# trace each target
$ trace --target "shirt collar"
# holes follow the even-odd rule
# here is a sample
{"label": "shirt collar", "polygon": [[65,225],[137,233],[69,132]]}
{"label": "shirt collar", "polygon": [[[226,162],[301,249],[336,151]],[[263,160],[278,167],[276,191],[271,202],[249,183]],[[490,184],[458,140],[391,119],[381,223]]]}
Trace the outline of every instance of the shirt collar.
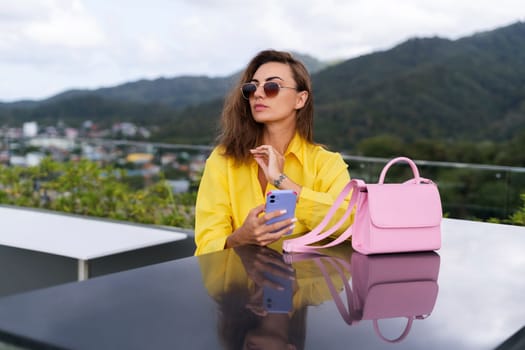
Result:
{"label": "shirt collar", "polygon": [[299,162],[303,165],[304,154],[303,154],[306,150],[306,148],[307,142],[296,132],[290,143],[287,148],[286,152],[285,153],[285,159],[290,153],[290,155],[294,155]]}

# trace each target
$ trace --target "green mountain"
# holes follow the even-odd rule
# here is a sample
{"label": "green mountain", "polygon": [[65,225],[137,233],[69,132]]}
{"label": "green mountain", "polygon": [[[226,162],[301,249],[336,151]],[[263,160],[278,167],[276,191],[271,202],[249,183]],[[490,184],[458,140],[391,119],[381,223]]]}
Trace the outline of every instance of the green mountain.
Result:
{"label": "green mountain", "polygon": [[[358,57],[326,68],[313,75],[316,110],[315,139],[320,142],[341,150],[354,150],[364,139],[381,136],[389,136],[406,143],[416,142],[420,140],[466,141],[479,142],[483,141],[502,142],[517,137],[525,128],[525,35],[525,24],[519,22],[510,26],[453,41],[440,38],[414,38],[388,50]],[[180,112],[175,123],[163,130],[162,138],[166,140],[182,139],[189,143],[194,136],[201,141],[205,134],[211,133],[220,113],[222,101],[217,100]]]}
{"label": "green mountain", "polygon": [[[239,78],[240,72],[224,77],[215,78],[204,76],[183,76],[172,78],[161,78],[150,80],[143,79],[138,81],[130,82],[112,87],[108,87],[91,90],[85,90],[79,89],[66,91],[41,101],[19,101],[11,103],[0,103],[0,109],[28,109],[59,103],[69,103],[63,101],[74,100],[82,101],[86,99],[99,97],[105,99],[129,103],[150,104],[160,104],[177,109],[202,103],[206,101],[222,98]],[[312,74],[326,67],[328,64],[308,55],[294,53],[295,56],[302,60]]]}
{"label": "green mountain", "polygon": [[127,83],[113,87],[102,88],[91,91],[81,90],[71,90],[55,96],[46,101],[50,102],[66,100],[76,97],[95,96],[107,99],[125,102],[143,103],[147,104],[152,103],[162,104],[176,109],[196,104],[202,103],[205,99],[221,98],[230,89],[234,82],[235,76],[212,78],[205,76],[183,76],[174,78],[160,78],[152,80],[143,80]]}
{"label": "green mountain", "polygon": [[508,140],[525,127],[525,38],[525,23],[517,23],[507,27],[454,41],[435,38],[429,39],[412,39],[390,50],[360,57],[329,68],[316,75],[314,79],[318,117],[318,135],[339,147],[351,148],[358,141],[369,136],[383,134],[395,135],[408,142],[420,138],[482,141],[487,139],[497,141]]}
{"label": "green mountain", "polygon": [[[26,100],[9,103],[0,103],[0,122],[7,124],[20,124],[26,121],[37,120],[42,123],[53,124],[61,120],[73,126],[79,126],[83,120],[90,119],[104,126],[117,121],[128,121],[152,124],[169,121],[182,109],[187,108],[191,111],[194,106],[202,104],[206,105],[207,101],[217,101],[223,98],[239,77],[240,71],[225,77],[214,78],[205,76],[183,76],[172,78],[160,78],[152,80],[141,80],[110,87],[101,88],[93,90],[69,90],[46,99],[39,101]],[[308,69],[312,74],[329,65],[309,55],[294,53],[294,55],[303,61]],[[209,141],[210,135],[201,139]]]}

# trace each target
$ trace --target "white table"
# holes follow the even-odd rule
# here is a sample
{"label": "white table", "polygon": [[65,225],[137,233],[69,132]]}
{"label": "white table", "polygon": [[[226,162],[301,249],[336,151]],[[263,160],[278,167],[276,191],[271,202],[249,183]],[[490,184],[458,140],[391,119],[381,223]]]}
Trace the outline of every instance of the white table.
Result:
{"label": "white table", "polygon": [[133,250],[185,239],[187,234],[150,226],[116,222],[91,218],[30,209],[0,206],[0,245],[31,250],[73,258],[78,260],[78,276],[79,280],[87,279],[89,275],[89,260]]}

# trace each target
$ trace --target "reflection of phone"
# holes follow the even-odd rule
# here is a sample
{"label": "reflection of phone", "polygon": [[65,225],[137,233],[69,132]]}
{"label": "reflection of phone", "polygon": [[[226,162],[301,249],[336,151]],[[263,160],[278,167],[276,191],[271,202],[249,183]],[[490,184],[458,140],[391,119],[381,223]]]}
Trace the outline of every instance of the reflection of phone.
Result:
{"label": "reflection of phone", "polygon": [[264,276],[269,280],[283,287],[285,289],[280,290],[270,286],[264,285],[263,288],[263,304],[266,311],[270,313],[287,313],[292,311],[292,307],[293,289],[292,280],[287,278],[275,275],[268,272],[263,272]]}
{"label": "reflection of phone", "polygon": [[[265,212],[268,213],[278,210],[286,209],[286,213],[280,216],[274,218],[267,221],[266,224],[271,224],[287,219],[295,217],[295,209],[296,205],[297,195],[293,190],[275,190],[267,193],[266,199],[266,203]],[[291,231],[286,234],[291,234],[293,230],[289,230]]]}

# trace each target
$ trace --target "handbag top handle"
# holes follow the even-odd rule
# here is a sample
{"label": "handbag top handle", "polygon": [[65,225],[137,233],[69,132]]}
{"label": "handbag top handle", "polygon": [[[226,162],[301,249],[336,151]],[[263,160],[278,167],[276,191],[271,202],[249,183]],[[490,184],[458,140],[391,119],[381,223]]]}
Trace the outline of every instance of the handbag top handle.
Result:
{"label": "handbag top handle", "polygon": [[394,164],[398,162],[405,162],[409,164],[411,168],[414,175],[414,179],[408,181],[412,182],[419,183],[421,180],[419,172],[417,167],[415,163],[410,159],[406,157],[398,157],[389,161],[385,166],[381,172],[378,184],[383,184],[386,176],[386,174],[390,167]]}

